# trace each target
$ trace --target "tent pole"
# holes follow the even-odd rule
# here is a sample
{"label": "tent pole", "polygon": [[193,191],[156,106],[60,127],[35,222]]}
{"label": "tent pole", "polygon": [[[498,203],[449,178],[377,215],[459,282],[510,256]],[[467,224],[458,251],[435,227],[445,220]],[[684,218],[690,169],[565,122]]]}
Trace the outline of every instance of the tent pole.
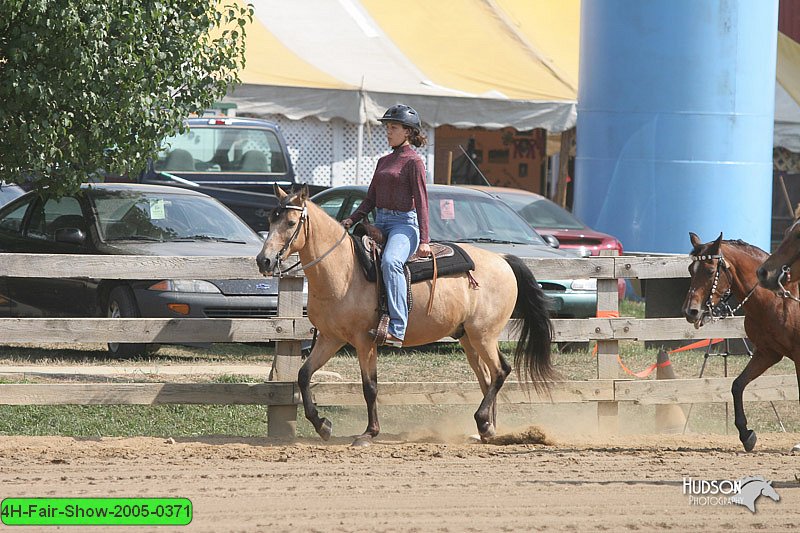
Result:
{"label": "tent pole", "polygon": [[357,133],[357,145],[356,168],[356,176],[355,183],[360,185],[361,181],[360,169],[363,150],[364,124],[359,122]]}

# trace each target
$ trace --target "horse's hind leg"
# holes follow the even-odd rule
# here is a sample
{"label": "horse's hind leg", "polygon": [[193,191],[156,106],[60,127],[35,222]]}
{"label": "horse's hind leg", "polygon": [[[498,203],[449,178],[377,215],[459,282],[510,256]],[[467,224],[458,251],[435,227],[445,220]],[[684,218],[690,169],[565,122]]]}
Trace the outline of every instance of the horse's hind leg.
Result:
{"label": "horse's hind leg", "polygon": [[298,384],[302,398],[305,416],[311,423],[322,439],[328,441],[332,432],[332,425],[328,419],[319,417],[317,408],[313,401],[310,389],[310,384],[313,374],[320,368],[345,344],[341,341],[329,338],[320,332],[310,354],[298,372]]}
{"label": "horse's hind leg", "polygon": [[756,348],[755,352],[739,376],[734,380],[731,391],[733,398],[735,421],[735,425],[739,433],[739,437],[746,451],[752,451],[755,446],[757,438],[755,432],[747,428],[747,421],[743,406],[743,392],[747,385],[780,360],[781,356],[775,352],[769,351],[763,351]]}
{"label": "horse's hind leg", "polygon": [[499,351],[496,336],[489,337],[483,336],[476,339],[473,334],[468,341],[474,348],[484,368],[484,373],[487,369],[490,377],[489,385],[485,391],[483,400],[474,415],[479,433],[483,441],[495,435],[496,399],[497,395],[507,377],[512,371],[511,367]]}
{"label": "horse's hind leg", "polygon": [[[469,341],[468,337],[464,335],[459,340],[464,350],[468,362],[476,376],[483,394],[485,396],[491,384],[492,378],[491,374],[487,366],[482,362],[475,349]],[[496,400],[491,407],[491,421],[496,427]]]}

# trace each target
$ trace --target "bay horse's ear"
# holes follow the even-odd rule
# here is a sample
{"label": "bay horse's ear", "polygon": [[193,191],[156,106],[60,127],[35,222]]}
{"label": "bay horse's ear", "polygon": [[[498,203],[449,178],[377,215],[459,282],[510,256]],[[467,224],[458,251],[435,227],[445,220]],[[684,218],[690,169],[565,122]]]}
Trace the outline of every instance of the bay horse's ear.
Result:
{"label": "bay horse's ear", "polygon": [[795,209],[794,214],[794,218],[795,220],[800,219],[800,204],[799,202],[797,206]]}
{"label": "bay horse's ear", "polygon": [[308,199],[309,195],[309,191],[308,184],[304,183],[300,191],[300,198],[302,201],[306,201]]}
{"label": "bay horse's ear", "polygon": [[279,200],[285,198],[288,194],[282,190],[280,186],[276,183],[274,184],[273,185],[274,193],[275,195]]}
{"label": "bay horse's ear", "polygon": [[702,244],[700,239],[698,235],[692,232],[689,232],[690,240],[691,243],[694,248],[697,248]]}
{"label": "bay horse's ear", "polygon": [[719,236],[712,244],[710,252],[715,255],[718,254],[723,237],[723,233],[721,232]]}

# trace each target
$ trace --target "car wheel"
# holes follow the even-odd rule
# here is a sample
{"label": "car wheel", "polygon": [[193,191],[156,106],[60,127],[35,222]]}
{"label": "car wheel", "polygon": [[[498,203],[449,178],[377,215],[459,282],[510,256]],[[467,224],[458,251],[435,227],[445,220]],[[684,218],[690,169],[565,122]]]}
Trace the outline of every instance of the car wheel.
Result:
{"label": "car wheel", "polygon": [[[110,291],[107,308],[107,316],[111,318],[138,318],[141,316],[132,291],[129,287],[123,286],[119,286]],[[128,358],[155,353],[160,346],[156,344],[130,343],[108,343],[108,350],[114,356],[124,358]]]}

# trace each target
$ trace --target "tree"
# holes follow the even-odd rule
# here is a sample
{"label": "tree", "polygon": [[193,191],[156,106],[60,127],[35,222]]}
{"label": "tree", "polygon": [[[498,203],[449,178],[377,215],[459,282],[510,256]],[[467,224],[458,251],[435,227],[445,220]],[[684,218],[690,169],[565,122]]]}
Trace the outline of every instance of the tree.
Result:
{"label": "tree", "polygon": [[224,4],[219,0],[0,0],[0,178],[13,182],[31,181],[52,196],[76,191],[80,183],[104,173],[138,175],[164,138],[183,130],[183,118],[208,108],[225,95],[229,87],[239,81],[238,72],[244,65],[245,26],[253,17],[252,5]]}

